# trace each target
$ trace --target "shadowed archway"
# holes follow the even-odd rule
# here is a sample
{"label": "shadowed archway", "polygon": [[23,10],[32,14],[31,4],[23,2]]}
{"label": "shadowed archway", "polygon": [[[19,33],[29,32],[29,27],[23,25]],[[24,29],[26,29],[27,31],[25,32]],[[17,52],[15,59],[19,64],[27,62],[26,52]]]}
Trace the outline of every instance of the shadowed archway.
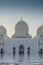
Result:
{"label": "shadowed archway", "polygon": [[28,46],[27,51],[28,57],[30,54],[30,46],[29,48]]}
{"label": "shadowed archway", "polygon": [[16,52],[16,48],[14,47],[13,47],[13,54],[14,56]]}
{"label": "shadowed archway", "polygon": [[20,45],[19,48],[19,54],[22,55],[24,54],[24,45]]}

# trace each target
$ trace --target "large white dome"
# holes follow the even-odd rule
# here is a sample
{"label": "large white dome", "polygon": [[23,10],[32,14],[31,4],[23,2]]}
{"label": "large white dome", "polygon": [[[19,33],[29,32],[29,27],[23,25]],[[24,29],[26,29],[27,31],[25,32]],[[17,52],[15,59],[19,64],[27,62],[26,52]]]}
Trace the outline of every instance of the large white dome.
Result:
{"label": "large white dome", "polygon": [[28,33],[29,30],[28,27],[27,23],[24,21],[22,20],[18,22],[15,27],[15,35],[14,33],[13,37],[21,37],[19,38],[27,37],[31,37]]}
{"label": "large white dome", "polygon": [[18,22],[15,27],[15,32],[17,36],[22,37],[26,37],[24,36],[28,35],[28,25],[22,20]]}
{"label": "large white dome", "polygon": [[4,26],[0,26],[0,35],[6,35],[7,33],[7,32]]}
{"label": "large white dome", "polygon": [[42,25],[38,28],[37,33],[37,35],[41,35],[42,37],[43,33],[43,26]]}

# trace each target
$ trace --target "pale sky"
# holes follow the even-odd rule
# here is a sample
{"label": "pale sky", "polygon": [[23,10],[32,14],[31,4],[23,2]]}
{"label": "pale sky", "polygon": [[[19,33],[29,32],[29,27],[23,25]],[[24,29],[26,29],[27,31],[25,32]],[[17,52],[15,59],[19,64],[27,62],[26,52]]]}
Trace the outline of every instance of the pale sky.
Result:
{"label": "pale sky", "polygon": [[36,34],[36,32],[39,26],[41,26],[41,23],[43,26],[43,0],[0,0],[0,26],[2,24],[7,30],[7,35],[11,37],[11,35],[13,35],[15,31],[15,26],[17,22],[21,20],[21,16],[23,20],[28,24],[29,28],[29,33],[33,36],[37,35]]}

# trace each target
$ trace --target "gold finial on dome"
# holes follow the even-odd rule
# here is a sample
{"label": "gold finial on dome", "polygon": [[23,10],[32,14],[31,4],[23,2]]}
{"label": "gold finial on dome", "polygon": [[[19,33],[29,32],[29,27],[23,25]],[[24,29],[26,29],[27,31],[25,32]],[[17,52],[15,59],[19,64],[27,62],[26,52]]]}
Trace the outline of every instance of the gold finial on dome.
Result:
{"label": "gold finial on dome", "polygon": [[21,17],[21,22],[22,20],[22,15]]}

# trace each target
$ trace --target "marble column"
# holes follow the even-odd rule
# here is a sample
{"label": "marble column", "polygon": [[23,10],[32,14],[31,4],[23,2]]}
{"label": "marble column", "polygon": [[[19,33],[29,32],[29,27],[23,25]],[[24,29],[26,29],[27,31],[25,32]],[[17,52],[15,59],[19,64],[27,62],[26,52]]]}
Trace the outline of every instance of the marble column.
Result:
{"label": "marble column", "polygon": [[27,49],[27,47],[25,47],[24,50],[24,61],[28,61]]}
{"label": "marble column", "polygon": [[15,60],[18,61],[19,59],[19,47],[16,47],[16,49]]}

